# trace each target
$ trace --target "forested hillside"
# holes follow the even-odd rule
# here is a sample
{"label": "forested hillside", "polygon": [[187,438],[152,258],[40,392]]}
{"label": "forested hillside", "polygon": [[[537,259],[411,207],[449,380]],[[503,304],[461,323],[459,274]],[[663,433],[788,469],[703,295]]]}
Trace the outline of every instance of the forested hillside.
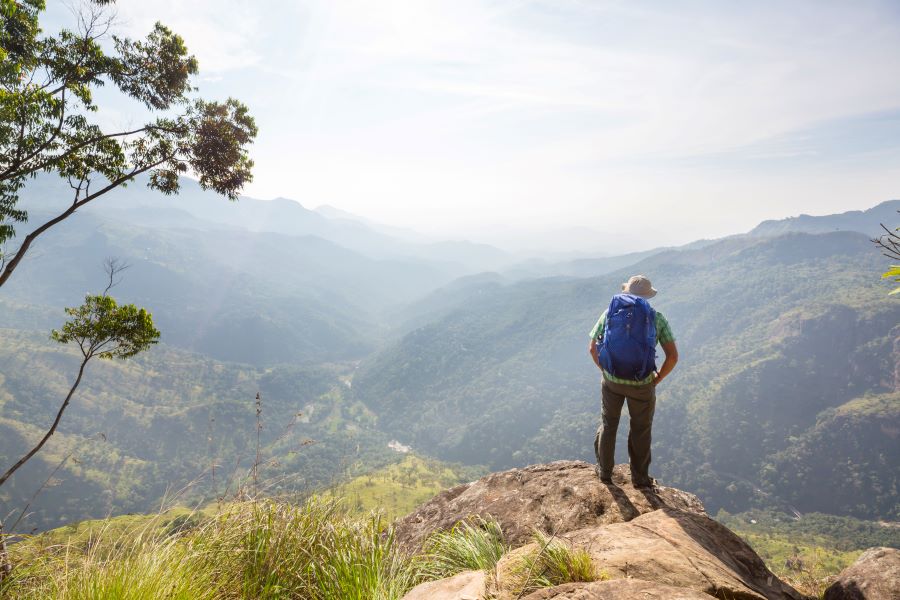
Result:
{"label": "forested hillside", "polygon": [[[867,236],[847,232],[817,235],[793,234],[770,238],[735,237],[703,248],[658,254],[628,269],[594,279],[543,279],[508,285],[483,285],[437,321],[415,329],[396,344],[364,362],[354,382],[354,395],[379,414],[379,427],[444,458],[466,462],[487,462],[493,469],[561,458],[592,458],[591,445],[599,414],[599,374],[587,355],[588,332],[610,297],[631,272],[646,272],[661,291],[654,304],[668,316],[678,340],[682,360],[674,375],[660,387],[654,433],[656,474],[671,484],[700,494],[710,509],[744,510],[755,503],[870,517],[896,518],[900,450],[897,365],[900,360],[900,307],[877,278],[881,263]],[[617,458],[626,460],[623,434]],[[842,493],[820,493],[839,484]]]}
{"label": "forested hillside", "polygon": [[[239,364],[219,362],[204,356],[162,346],[129,363],[102,361],[92,363],[60,429],[48,446],[3,487],[0,498],[13,523],[35,493],[45,486],[16,530],[40,529],[110,514],[155,511],[164,497],[184,503],[235,495],[238,484],[251,485],[250,473],[256,460],[256,392],[261,393],[259,489],[271,492],[304,492],[394,460],[395,453],[387,448],[388,439],[372,429],[374,417],[366,408],[345,398],[346,384],[340,370],[325,367],[305,368],[287,366],[263,370]],[[0,456],[5,464],[22,454],[50,423],[77,370],[76,354],[51,345],[44,335],[2,329],[0,335]]]}
{"label": "forested hillside", "polygon": [[[666,481],[701,494],[712,509],[742,510],[756,504],[880,518],[896,518],[898,433],[898,306],[877,279],[883,265],[865,235],[844,232],[824,235],[748,236],[578,264],[586,273],[641,261],[600,277],[521,280],[515,269],[456,277],[471,266],[406,256],[383,258],[351,250],[323,237],[272,232],[281,221],[251,215],[247,227],[216,220],[219,208],[192,196],[193,212],[179,212],[172,201],[152,211],[134,190],[109,213],[80,213],[45,238],[3,290],[0,309],[0,458],[10,463],[47,427],[75,375],[76,355],[48,341],[48,332],[63,321],[62,307],[79,304],[84,293],[103,289],[102,260],[116,256],[130,265],[113,294],[149,308],[162,332],[162,344],[133,362],[91,364],[59,431],[45,450],[2,488],[7,524],[44,485],[17,531],[43,528],[83,518],[151,509],[165,496],[188,485],[186,499],[212,498],[238,473],[246,477],[255,458],[255,394],[262,392],[262,477],[287,489],[311,489],[399,459],[386,443],[396,437],[422,455],[497,468],[560,458],[588,458],[598,415],[599,379],[586,354],[587,333],[611,294],[631,271],[647,272],[662,291],[655,304],[671,318],[683,360],[659,393],[654,469]],[[284,215],[321,222],[298,205]],[[323,224],[322,235],[364,224]]]}
{"label": "forested hillside", "polygon": [[[372,350],[384,337],[387,321],[384,313],[414,300],[460,276],[473,272],[472,260],[480,264],[502,254],[494,248],[457,244],[458,261],[445,260],[455,249],[432,244],[413,244],[397,240],[347,220],[331,220],[290,201],[263,202],[247,198],[231,203],[199,190],[195,182],[184,180],[184,193],[177,198],[161,199],[147,191],[140,180],[109,202],[109,208],[80,211],[42,238],[0,295],[0,327],[46,330],[58,325],[61,307],[79,305],[85,292],[101,290],[105,282],[102,265],[111,256],[130,266],[114,294],[146,307],[155,316],[166,343],[222,360],[259,365],[357,360]],[[54,182],[40,176],[27,191],[25,203],[33,226],[45,221],[63,196]],[[337,244],[351,239],[366,253]]]}

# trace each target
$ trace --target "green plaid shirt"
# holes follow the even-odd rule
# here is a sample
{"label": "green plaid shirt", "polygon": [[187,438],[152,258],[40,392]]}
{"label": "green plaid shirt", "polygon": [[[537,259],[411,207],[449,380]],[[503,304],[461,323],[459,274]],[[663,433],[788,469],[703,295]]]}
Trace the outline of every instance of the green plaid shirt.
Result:
{"label": "green plaid shirt", "polygon": [[[662,344],[676,341],[667,320],[661,312],[656,311],[655,323],[657,332],[657,343]],[[604,378],[611,382],[626,385],[634,385],[636,386],[650,384],[653,380],[653,374],[640,381],[618,378],[610,374],[604,370],[603,373]],[[604,328],[607,314],[607,310],[604,311],[591,331],[590,336],[593,341],[601,338]]]}

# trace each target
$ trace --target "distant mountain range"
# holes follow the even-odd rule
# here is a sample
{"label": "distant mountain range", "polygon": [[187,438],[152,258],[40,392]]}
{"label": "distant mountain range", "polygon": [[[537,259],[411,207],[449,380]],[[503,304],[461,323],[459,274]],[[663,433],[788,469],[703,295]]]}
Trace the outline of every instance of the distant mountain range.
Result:
{"label": "distant mountain range", "polygon": [[802,215],[780,220],[769,220],[761,223],[748,233],[753,236],[770,236],[793,232],[816,233],[825,233],[837,231],[854,231],[863,233],[871,237],[875,237],[883,233],[880,224],[890,225],[898,222],[898,211],[900,211],[900,200],[890,200],[882,203],[872,208],[862,211],[850,211],[838,214],[821,216]]}
{"label": "distant mountain range", "polygon": [[[767,222],[745,235],[611,257],[556,261],[517,256],[478,243],[434,241],[325,207],[312,211],[291,200],[226,202],[186,180],[181,196],[164,197],[136,183],[80,212],[43,236],[0,294],[0,463],[7,463],[50,421],[71,377],[72,355],[46,341],[48,330],[61,324],[63,307],[79,304],[85,293],[103,289],[102,260],[116,256],[130,265],[113,295],[149,308],[162,332],[162,344],[134,362],[93,366],[68,416],[44,455],[0,496],[1,513],[23,505],[70,450],[79,458],[60,469],[27,525],[41,527],[110,511],[147,510],[170,485],[184,485],[217,460],[226,465],[246,456],[254,428],[252,399],[257,390],[266,398],[265,454],[282,466],[272,474],[304,474],[309,485],[325,482],[333,470],[360,470],[391,460],[386,444],[393,437],[422,453],[497,468],[560,458],[587,458],[597,418],[598,375],[586,355],[587,331],[611,294],[628,275],[641,270],[662,290],[658,302],[674,325],[684,360],[660,392],[655,470],[669,482],[703,495],[710,508],[742,509],[754,503],[880,518],[897,518],[899,401],[898,303],[878,277],[886,263],[870,243],[880,223],[897,224],[899,200],[861,212]],[[54,180],[39,178],[27,187],[24,202],[36,226],[69,196]],[[278,437],[298,412],[303,414],[291,444]],[[215,424],[215,449],[206,442]],[[316,442],[299,450],[304,436]]]}
{"label": "distant mountain range", "polygon": [[[444,459],[485,463],[497,469],[562,458],[592,459],[591,444],[599,416],[599,373],[587,355],[588,332],[621,281],[634,272],[648,273],[661,293],[653,303],[666,313],[675,331],[682,359],[673,376],[661,385],[655,430],[655,473],[667,482],[699,493],[711,509],[744,510],[755,504],[882,518],[900,518],[896,501],[900,480],[900,371],[900,304],[878,278],[884,262],[866,235],[851,231],[822,234],[793,233],[770,237],[740,236],[694,249],[660,252],[624,269],[594,278],[549,278],[525,281],[469,280],[465,286],[430,296],[431,307],[419,306],[412,316],[430,315],[398,342],[364,360],[354,381],[354,396],[379,415],[379,426],[406,443]],[[622,432],[618,460],[627,459]]]}

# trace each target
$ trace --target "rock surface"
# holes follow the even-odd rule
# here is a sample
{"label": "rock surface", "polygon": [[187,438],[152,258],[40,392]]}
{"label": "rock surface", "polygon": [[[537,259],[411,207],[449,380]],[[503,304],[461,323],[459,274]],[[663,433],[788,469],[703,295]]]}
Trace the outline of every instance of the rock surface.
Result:
{"label": "rock surface", "polygon": [[427,536],[435,531],[448,529],[461,520],[474,515],[494,518],[500,523],[508,543],[514,546],[529,542],[534,529],[561,534],[591,526],[625,522],[646,513],[666,507],[705,516],[704,506],[696,496],[673,488],[637,489],[632,486],[628,465],[615,466],[612,485],[601,484],[592,465],[581,461],[558,461],[495,473],[476,481],[446,490],[396,523],[396,539],[404,547],[411,550],[419,550]]}
{"label": "rock surface", "polygon": [[585,583],[571,583],[549,588],[542,589],[524,597],[523,600],[711,600],[711,596],[703,593],[688,589],[675,587],[634,579],[619,579],[599,582]]}
{"label": "rock surface", "polygon": [[485,571],[465,571],[454,576],[436,581],[420,584],[407,593],[401,600],[478,600],[483,598],[485,589]]}
{"label": "rock surface", "polygon": [[[573,547],[587,550],[597,571],[613,579],[634,578],[653,583],[688,589],[701,593],[737,600],[799,600],[805,597],[777,578],[749,546],[727,528],[706,516],[671,508],[664,508],[640,516],[628,522],[588,527],[559,536]],[[498,563],[497,594],[501,599],[512,595],[506,591],[507,583],[516,580],[510,573],[522,555],[537,550],[536,544],[532,543],[509,553]]]}
{"label": "rock surface", "polygon": [[862,554],[853,565],[842,571],[835,582],[825,591],[824,600],[900,600],[900,549],[882,548],[870,548]]}

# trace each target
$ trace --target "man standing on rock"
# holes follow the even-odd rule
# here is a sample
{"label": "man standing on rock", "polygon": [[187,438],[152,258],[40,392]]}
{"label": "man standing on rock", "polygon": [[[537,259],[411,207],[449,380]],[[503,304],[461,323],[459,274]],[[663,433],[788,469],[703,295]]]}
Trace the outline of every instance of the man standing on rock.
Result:
{"label": "man standing on rock", "polygon": [[[644,275],[635,275],[622,285],[622,293],[614,295],[608,309],[604,311],[590,333],[591,340],[589,350],[593,361],[603,372],[601,422],[594,441],[598,475],[603,483],[612,483],[616,434],[623,405],[627,401],[630,420],[628,448],[633,486],[638,487],[652,487],[655,483],[648,473],[651,460],[651,432],[656,400],[656,387],[675,367],[678,357],[674,336],[665,317],[651,307],[648,300],[658,293]],[[657,342],[661,345],[665,353],[665,359],[661,368],[657,371],[655,362]]]}

